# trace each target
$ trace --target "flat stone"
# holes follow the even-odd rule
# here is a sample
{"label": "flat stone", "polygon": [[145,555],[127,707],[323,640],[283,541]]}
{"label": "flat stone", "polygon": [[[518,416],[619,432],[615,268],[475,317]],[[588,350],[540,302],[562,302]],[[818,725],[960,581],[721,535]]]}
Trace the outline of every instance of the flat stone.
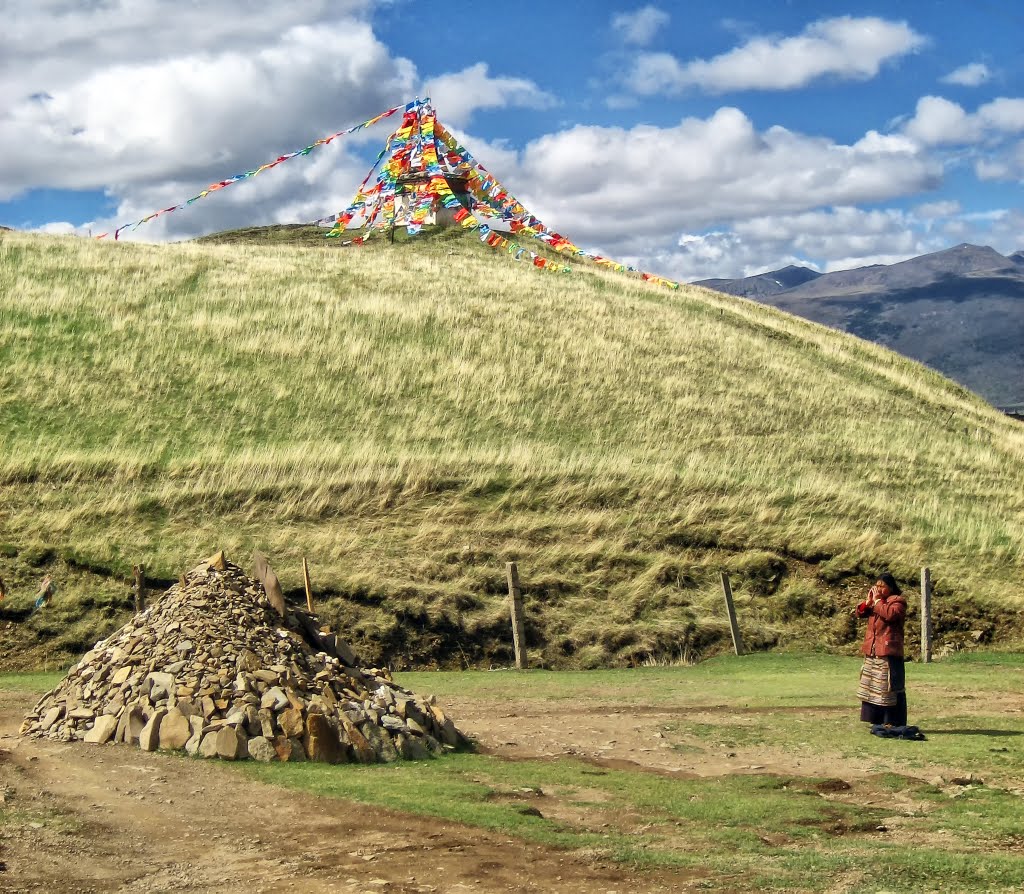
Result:
{"label": "flat stone", "polygon": [[270,762],[276,760],[278,756],[275,747],[269,739],[263,736],[258,736],[248,740],[247,747],[249,757],[260,762]]}
{"label": "flat stone", "polygon": [[190,640],[184,640],[176,646],[176,651],[181,654],[186,654],[192,651],[194,647],[194,643]]}
{"label": "flat stone", "polygon": [[160,708],[155,711],[146,723],[139,736],[139,747],[145,751],[154,751],[158,749],[160,728],[163,718],[167,713],[166,709]]}
{"label": "flat stone", "polygon": [[91,730],[84,735],[83,740],[88,743],[95,744],[104,744],[110,741],[116,731],[118,724],[118,720],[116,716],[104,714],[99,717]]}
{"label": "flat stone", "polygon": [[159,730],[159,748],[163,750],[174,750],[182,748],[192,735],[192,731],[189,721],[189,716],[180,711],[176,706],[169,710],[164,717]]}
{"label": "flat stone", "polygon": [[267,691],[262,697],[260,701],[260,707],[276,711],[280,711],[289,706],[290,702],[288,698],[282,689],[275,686]]}
{"label": "flat stone", "polygon": [[115,686],[119,686],[126,682],[131,675],[134,669],[131,665],[119,668],[113,675],[111,679],[111,685]]}
{"label": "flat stone", "polygon": [[148,684],[148,692],[150,699],[154,702],[162,698],[168,698],[175,692],[176,686],[174,675],[163,672],[150,672],[145,679],[143,691],[145,691]]}
{"label": "flat stone", "polygon": [[64,713],[64,709],[63,705],[57,705],[47,711],[40,722],[40,726],[43,731],[48,730]]}
{"label": "flat stone", "polygon": [[216,735],[216,747],[218,755],[223,759],[232,761],[245,758],[247,754],[246,744],[248,738],[239,726],[224,726]]}
{"label": "flat stone", "polygon": [[85,707],[77,707],[67,713],[68,718],[74,720],[90,720],[95,717],[95,713],[92,709]]}
{"label": "flat stone", "polygon": [[266,683],[271,684],[277,684],[279,680],[279,674],[269,670],[260,669],[253,672],[253,677]]}
{"label": "flat stone", "polygon": [[283,734],[287,737],[294,738],[301,737],[304,732],[304,723],[302,714],[300,710],[293,708],[288,708],[277,715],[277,722]]}
{"label": "flat stone", "polygon": [[270,711],[266,709],[261,709],[258,713],[262,736],[268,739],[272,739],[276,733],[274,726],[274,714]]}
{"label": "flat stone", "polygon": [[187,662],[183,660],[179,660],[165,666],[164,671],[169,674],[176,674],[186,666]]}

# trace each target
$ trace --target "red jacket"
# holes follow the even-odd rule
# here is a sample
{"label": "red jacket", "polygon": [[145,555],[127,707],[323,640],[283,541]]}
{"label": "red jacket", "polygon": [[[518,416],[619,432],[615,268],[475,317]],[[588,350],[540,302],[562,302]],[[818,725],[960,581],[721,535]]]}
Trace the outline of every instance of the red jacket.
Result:
{"label": "red jacket", "polygon": [[868,617],[867,629],[861,651],[865,656],[880,657],[904,657],[904,624],[907,608],[906,600],[901,596],[890,596],[883,600],[877,600],[870,608],[865,600],[857,606],[857,616]]}

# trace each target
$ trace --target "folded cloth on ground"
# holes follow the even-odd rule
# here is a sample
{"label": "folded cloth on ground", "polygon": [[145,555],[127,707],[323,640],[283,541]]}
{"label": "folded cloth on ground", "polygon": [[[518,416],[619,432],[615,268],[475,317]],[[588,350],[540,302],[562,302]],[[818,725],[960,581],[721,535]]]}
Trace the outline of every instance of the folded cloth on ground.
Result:
{"label": "folded cloth on ground", "polygon": [[926,740],[926,736],[922,733],[917,726],[910,725],[902,726],[886,726],[882,724],[876,724],[871,727],[871,734],[877,736],[885,738],[894,738],[907,740],[922,741]]}

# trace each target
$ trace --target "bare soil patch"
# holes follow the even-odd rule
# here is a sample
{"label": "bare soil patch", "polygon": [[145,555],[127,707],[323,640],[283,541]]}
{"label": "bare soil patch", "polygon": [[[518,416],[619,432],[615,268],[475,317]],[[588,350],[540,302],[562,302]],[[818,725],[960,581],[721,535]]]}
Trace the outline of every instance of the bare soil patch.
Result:
{"label": "bare soil patch", "polygon": [[8,822],[0,827],[0,892],[221,892],[225,887],[252,892],[457,892],[461,891],[662,892],[688,889],[685,874],[641,872],[595,862],[584,854],[562,852],[473,828],[301,794],[255,782],[227,766],[123,747],[68,744],[18,738],[17,729],[34,697],[6,692],[0,711],[0,791],[4,792]]}

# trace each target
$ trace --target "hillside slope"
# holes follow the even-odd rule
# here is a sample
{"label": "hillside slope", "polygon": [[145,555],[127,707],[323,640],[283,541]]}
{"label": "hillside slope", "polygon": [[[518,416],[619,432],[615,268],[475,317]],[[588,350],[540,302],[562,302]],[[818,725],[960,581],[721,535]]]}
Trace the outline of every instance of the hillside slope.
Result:
{"label": "hillside slope", "polygon": [[[929,563],[937,580],[940,636],[948,643],[1013,636],[1024,589],[1024,429],[960,387],[884,349],[744,300],[696,288],[671,291],[600,270],[547,274],[457,234],[400,245],[191,244],[150,246],[7,233],[0,240],[0,571],[11,594],[0,606],[0,665],[61,662],[125,620],[130,605],[126,577],[136,561],[164,585],[217,547],[244,564],[255,547],[268,554],[287,588],[299,595],[301,555],[308,556],[325,614],[371,659],[403,664],[507,662],[510,653],[503,562],[520,562],[533,656],[551,666],[587,666],[695,657],[721,648],[727,637],[717,572],[731,572],[745,634],[754,646],[798,641],[849,649],[856,635],[847,607],[872,572],[887,565],[907,584]],[[53,603],[31,615],[34,590],[46,572],[59,584]]]}

